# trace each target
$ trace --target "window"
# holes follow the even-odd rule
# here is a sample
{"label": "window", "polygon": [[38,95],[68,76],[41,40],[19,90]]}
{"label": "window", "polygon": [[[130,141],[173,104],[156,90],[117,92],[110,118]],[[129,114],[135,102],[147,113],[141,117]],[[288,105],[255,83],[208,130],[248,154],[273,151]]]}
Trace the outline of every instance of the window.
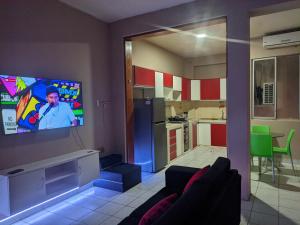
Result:
{"label": "window", "polygon": [[276,118],[276,103],[274,99],[276,99],[276,60],[275,56],[270,58],[258,59],[253,60],[253,77],[252,81],[253,85],[253,106],[252,110],[254,118]]}
{"label": "window", "polygon": [[274,118],[283,119],[299,119],[299,100],[300,102],[299,93],[299,65],[300,59],[299,55],[287,55],[283,56],[259,59],[253,59],[252,74],[253,72],[252,81],[253,88],[252,91],[252,118],[276,119]]}

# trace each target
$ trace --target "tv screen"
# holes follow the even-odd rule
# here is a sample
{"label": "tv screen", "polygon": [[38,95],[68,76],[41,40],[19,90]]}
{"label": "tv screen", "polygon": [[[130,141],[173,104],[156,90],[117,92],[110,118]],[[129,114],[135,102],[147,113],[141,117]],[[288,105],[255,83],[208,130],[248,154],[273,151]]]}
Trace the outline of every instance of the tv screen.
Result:
{"label": "tv screen", "polygon": [[82,98],[82,87],[81,82],[66,80],[56,80],[23,76],[5,75],[0,75],[0,106],[2,118],[3,130],[5,134],[12,134],[37,131],[39,130],[52,129],[66,127],[83,125],[84,121],[84,114]]}

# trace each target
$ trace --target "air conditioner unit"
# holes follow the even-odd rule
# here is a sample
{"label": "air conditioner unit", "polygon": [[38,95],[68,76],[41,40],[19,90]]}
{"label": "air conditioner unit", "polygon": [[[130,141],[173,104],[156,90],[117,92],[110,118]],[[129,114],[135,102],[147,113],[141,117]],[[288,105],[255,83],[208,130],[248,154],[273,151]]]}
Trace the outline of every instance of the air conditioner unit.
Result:
{"label": "air conditioner unit", "polygon": [[277,48],[291,46],[296,45],[300,45],[300,31],[296,31],[292,32],[273,35],[268,35],[263,37],[263,47],[266,48]]}

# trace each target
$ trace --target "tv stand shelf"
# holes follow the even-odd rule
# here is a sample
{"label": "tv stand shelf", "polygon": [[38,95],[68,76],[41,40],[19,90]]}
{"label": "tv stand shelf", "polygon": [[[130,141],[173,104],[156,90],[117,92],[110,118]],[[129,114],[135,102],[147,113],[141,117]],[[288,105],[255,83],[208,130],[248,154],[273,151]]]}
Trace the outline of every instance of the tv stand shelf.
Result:
{"label": "tv stand shelf", "polygon": [[59,165],[47,168],[45,168],[45,183],[47,184],[61,180],[66,178],[77,174],[77,165],[75,160],[69,162],[63,163]]}
{"label": "tv stand shelf", "polygon": [[7,216],[10,216],[46,201],[56,196],[85,185],[98,177],[99,177],[99,152],[94,150],[81,150],[78,151],[47,159],[19,166],[9,169],[0,171],[0,214]]}
{"label": "tv stand shelf", "polygon": [[62,171],[62,173],[50,179],[46,179],[45,182],[46,185],[50,183],[56,182],[57,181],[62,180],[71,176],[73,176],[77,175],[77,172],[67,173],[63,173]]}

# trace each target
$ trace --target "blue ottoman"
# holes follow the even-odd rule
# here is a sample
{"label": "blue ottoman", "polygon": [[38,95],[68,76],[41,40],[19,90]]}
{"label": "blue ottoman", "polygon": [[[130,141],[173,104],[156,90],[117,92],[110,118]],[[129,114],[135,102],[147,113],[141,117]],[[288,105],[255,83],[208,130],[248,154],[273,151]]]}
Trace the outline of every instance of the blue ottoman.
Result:
{"label": "blue ottoman", "polygon": [[[101,169],[100,176],[100,178],[94,181],[93,185],[95,186],[113,190],[121,192],[125,192],[126,191],[137,184],[141,182],[141,166],[137,165],[123,163],[119,162],[117,165],[115,160],[116,156],[114,154],[111,159],[107,159],[110,157],[108,156],[104,157],[106,162],[108,161],[113,162],[112,166],[107,167],[107,164],[105,164],[105,169]],[[101,158],[100,161],[101,163]]]}
{"label": "blue ottoman", "polygon": [[101,170],[104,169],[111,167],[115,165],[118,165],[122,163],[122,156],[119,154],[112,154],[104,157],[100,157],[100,166]]}

